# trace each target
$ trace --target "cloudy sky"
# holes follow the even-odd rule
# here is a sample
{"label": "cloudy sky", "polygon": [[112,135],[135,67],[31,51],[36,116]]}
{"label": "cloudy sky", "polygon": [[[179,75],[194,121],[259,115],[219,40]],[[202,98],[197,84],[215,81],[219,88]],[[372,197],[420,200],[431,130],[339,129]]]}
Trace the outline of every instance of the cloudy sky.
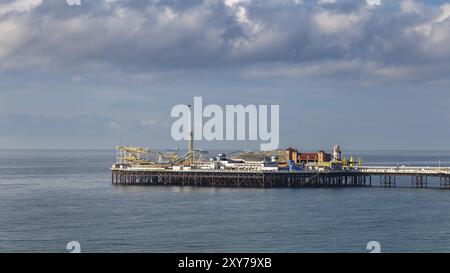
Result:
{"label": "cloudy sky", "polygon": [[[192,103],[194,96],[203,96],[204,104],[280,104],[280,116],[281,146],[292,145],[301,148],[328,148],[335,143],[347,148],[386,149],[450,149],[450,2],[441,0],[198,0],[81,0],[81,6],[70,6],[63,0],[0,0],[0,148],[109,148],[119,145],[139,145],[157,148],[178,146],[184,147],[186,143],[175,143],[170,136],[170,109],[177,103]],[[232,146],[243,143],[201,143],[204,148]]]}

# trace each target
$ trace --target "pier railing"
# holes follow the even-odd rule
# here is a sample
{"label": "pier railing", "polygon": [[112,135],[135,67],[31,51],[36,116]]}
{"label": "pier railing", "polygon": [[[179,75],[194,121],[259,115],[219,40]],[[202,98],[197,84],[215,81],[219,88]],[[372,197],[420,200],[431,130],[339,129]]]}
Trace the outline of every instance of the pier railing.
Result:
{"label": "pier railing", "polygon": [[354,170],[364,173],[377,174],[399,174],[412,175],[410,174],[417,175],[445,175],[450,174],[450,168],[444,167],[446,168],[438,167],[417,167],[403,166],[399,167],[387,166],[359,166],[354,168]]}

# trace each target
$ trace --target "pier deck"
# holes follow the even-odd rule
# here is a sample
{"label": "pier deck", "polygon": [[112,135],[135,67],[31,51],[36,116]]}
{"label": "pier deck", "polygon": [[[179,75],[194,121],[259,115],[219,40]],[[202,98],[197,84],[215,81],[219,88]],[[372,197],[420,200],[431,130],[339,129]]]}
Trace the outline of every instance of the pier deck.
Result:
{"label": "pier deck", "polygon": [[299,187],[328,187],[351,186],[370,186],[370,176],[359,172],[354,172],[346,171],[329,173],[305,172],[261,172],[229,171],[221,171],[217,170],[205,171],[200,170],[188,171],[154,170],[149,171],[139,170],[112,170],[112,184],[135,185],[175,185],[179,186],[236,187],[258,187],[263,188],[286,187],[294,188]]}
{"label": "pier deck", "polygon": [[[313,187],[369,187],[373,186],[384,187],[398,187],[397,176],[411,176],[411,182],[408,186],[416,188],[425,188],[429,187],[446,189],[450,189],[450,169],[419,167],[359,167],[348,170],[341,170],[318,172],[260,171],[203,170],[198,170],[178,171],[158,169],[150,169],[135,167],[122,169],[120,168],[112,168],[112,183],[116,185],[143,185],[176,186],[221,187],[248,187],[271,188],[290,188]],[[438,178],[432,183],[429,178]]]}

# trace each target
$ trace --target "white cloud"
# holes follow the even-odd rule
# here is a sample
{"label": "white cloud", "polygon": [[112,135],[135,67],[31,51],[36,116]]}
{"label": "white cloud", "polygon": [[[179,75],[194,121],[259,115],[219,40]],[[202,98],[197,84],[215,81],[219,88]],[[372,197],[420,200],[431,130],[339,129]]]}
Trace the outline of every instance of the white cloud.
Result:
{"label": "white cloud", "polygon": [[377,6],[382,4],[381,0],[366,0],[367,4],[371,6]]}
{"label": "white cloud", "polygon": [[366,14],[364,12],[356,13],[343,14],[324,10],[319,12],[314,15],[314,19],[315,23],[319,26],[320,30],[326,33],[330,33],[344,31],[348,30],[353,31],[356,27],[360,26],[362,21],[366,18]]}
{"label": "white cloud", "polygon": [[402,0],[400,4],[400,8],[403,13],[416,13],[420,14],[422,11],[422,5],[413,0]]}
{"label": "white cloud", "polygon": [[233,7],[238,5],[241,4],[247,4],[251,2],[251,0],[224,0],[224,4],[229,7]]}
{"label": "white cloud", "polygon": [[[26,36],[27,30],[21,22],[12,20],[5,20],[0,23],[0,38],[0,54],[0,60],[8,56],[13,52],[15,48],[16,48],[22,44],[26,41]],[[0,67],[1,69],[1,64]]]}
{"label": "white cloud", "polygon": [[336,0],[319,0],[318,3],[321,4],[331,4],[336,3]]}
{"label": "white cloud", "polygon": [[17,0],[7,3],[0,3],[0,15],[3,15],[8,13],[27,12],[31,11],[33,9],[38,6],[42,3],[42,0]]}
{"label": "white cloud", "polygon": [[436,8],[430,8],[411,0],[406,0],[402,2],[402,12],[407,13],[412,13],[420,15],[423,19],[418,24],[405,28],[405,36],[416,38],[421,37],[422,39],[418,40],[418,49],[422,54],[422,55],[428,59],[443,60],[450,58],[450,47],[447,45],[450,44],[450,4],[445,4]]}
{"label": "white cloud", "polygon": [[436,23],[440,23],[444,21],[449,19],[450,17],[450,3],[449,3],[442,5],[440,9],[440,13],[436,19],[435,21]]}

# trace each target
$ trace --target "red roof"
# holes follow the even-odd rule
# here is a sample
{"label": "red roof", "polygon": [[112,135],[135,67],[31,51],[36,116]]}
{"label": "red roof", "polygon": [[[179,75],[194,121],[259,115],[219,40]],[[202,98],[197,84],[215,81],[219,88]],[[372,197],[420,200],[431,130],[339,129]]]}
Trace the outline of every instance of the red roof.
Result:
{"label": "red roof", "polygon": [[318,153],[301,153],[300,158],[300,160],[308,161],[309,160],[318,160]]}

